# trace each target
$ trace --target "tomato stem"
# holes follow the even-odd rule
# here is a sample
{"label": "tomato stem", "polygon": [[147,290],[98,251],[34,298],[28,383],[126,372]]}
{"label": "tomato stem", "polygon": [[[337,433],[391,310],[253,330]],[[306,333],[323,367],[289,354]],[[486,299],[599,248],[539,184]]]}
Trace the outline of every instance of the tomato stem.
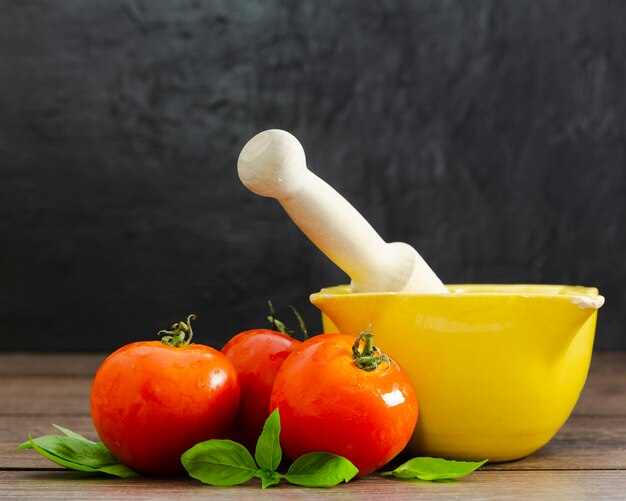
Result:
{"label": "tomato stem", "polygon": [[306,340],[305,341],[309,338],[308,331],[305,324],[304,320],[297,310],[293,305],[289,305],[293,312],[293,313],[297,320],[299,324],[300,329],[303,335],[303,340]]}
{"label": "tomato stem", "polygon": [[[284,323],[277,318],[277,314],[271,301],[272,300],[268,300],[268,305],[270,313],[267,317],[267,320],[272,324],[272,329],[295,339],[295,332],[287,327]],[[308,331],[302,317],[293,305],[289,305],[299,324],[300,329],[302,332],[304,341],[308,339]]]}
{"label": "tomato stem", "polygon": [[193,332],[190,321],[196,319],[196,315],[192,314],[187,317],[187,321],[181,321],[172,325],[171,330],[160,330],[157,335],[162,336],[161,341],[164,344],[172,347],[181,348],[189,345],[193,336]]}
{"label": "tomato stem", "polygon": [[[354,364],[360,369],[367,371],[374,371],[383,363],[387,364],[388,369],[391,363],[391,362],[388,356],[381,352],[379,348],[373,345],[374,334],[370,332],[368,327],[365,331],[361,332],[357,337],[352,347],[353,357]],[[363,341],[363,346],[362,351],[358,351],[361,345]]]}
{"label": "tomato stem", "polygon": [[289,336],[294,338],[294,331],[288,330],[285,324],[277,318],[277,314],[271,300],[268,300],[268,306],[270,313],[267,318],[272,325],[272,329],[281,333]]}

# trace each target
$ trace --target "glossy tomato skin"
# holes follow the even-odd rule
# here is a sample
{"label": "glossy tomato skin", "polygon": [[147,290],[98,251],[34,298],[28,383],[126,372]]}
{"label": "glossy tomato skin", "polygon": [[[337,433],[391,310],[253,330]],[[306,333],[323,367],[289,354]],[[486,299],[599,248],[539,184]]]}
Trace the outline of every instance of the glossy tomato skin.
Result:
{"label": "glossy tomato skin", "polygon": [[314,337],[305,342],[287,358],[277,376],[273,388],[270,405],[271,410],[279,408],[281,422],[281,446],[289,458],[294,460],[306,453],[320,451],[333,453],[346,457],[359,469],[358,476],[365,475],[383,466],[401,452],[408,442],[414,430],[418,415],[418,406],[414,388],[406,375],[396,363],[384,364],[370,373],[353,365],[352,348],[354,337],[343,334],[323,334]]}
{"label": "glossy tomato skin", "polygon": [[233,366],[218,350],[195,343],[184,347],[173,347],[154,341],[129,344],[112,353],[103,363],[95,375],[91,392],[91,413],[95,429],[105,445],[116,457],[129,466],[141,472],[153,474],[174,474],[184,471],[180,459],[181,454],[199,442],[215,438],[223,438],[236,414],[240,393],[238,376]]}
{"label": "glossy tomato skin", "polygon": [[222,353],[231,361],[238,373],[241,387],[241,395],[239,409],[229,436],[232,439],[245,445],[249,450],[254,451],[258,437],[269,414],[269,405],[271,392],[276,375],[287,357],[301,342],[285,334],[269,329],[254,329],[239,333],[230,340],[222,349]]}

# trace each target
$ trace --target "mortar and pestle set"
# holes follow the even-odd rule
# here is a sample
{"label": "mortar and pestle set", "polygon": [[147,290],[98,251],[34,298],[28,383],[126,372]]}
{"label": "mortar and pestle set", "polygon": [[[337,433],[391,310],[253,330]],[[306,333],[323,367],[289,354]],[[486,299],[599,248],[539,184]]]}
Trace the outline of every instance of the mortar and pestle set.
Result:
{"label": "mortar and pestle set", "polygon": [[510,461],[527,456],[545,445],[567,420],[576,403],[585,382],[591,358],[598,309],[605,301],[596,288],[556,285],[444,285],[414,248],[405,243],[386,243],[357,211],[336,191],[307,168],[303,148],[295,137],[283,130],[267,130],[253,137],[242,149],[238,162],[239,177],[246,187],[259,195],[276,198],[309,239],[351,278],[351,284],[325,288],[311,295],[311,302],[321,310],[324,332],[344,332],[355,336],[367,327],[376,335],[376,342],[399,363],[411,378],[419,399],[420,417],[407,451],[415,455],[464,460]]}

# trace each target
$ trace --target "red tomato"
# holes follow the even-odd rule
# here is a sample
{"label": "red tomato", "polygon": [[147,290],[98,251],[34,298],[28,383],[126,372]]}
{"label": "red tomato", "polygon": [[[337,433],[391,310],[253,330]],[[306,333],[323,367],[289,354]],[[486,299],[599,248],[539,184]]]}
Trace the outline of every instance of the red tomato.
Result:
{"label": "red tomato", "polygon": [[[141,472],[157,474],[170,474],[184,471],[180,459],[181,454],[199,442],[215,438],[223,438],[231,425],[238,407],[240,392],[238,376],[234,367],[220,352],[207,346],[196,344],[169,346],[159,341],[131,343],[112,353],[103,363],[97,372],[91,389],[91,414],[95,428],[102,441],[112,454],[129,466]],[[187,325],[181,322],[177,326]]]}
{"label": "red tomato", "polygon": [[232,439],[241,443],[253,451],[264,424],[269,414],[269,406],[270,396],[275,377],[286,358],[301,342],[285,334],[269,329],[255,329],[242,332],[233,337],[222,349],[222,353],[231,361],[238,373],[241,387],[241,396],[239,410],[230,434]]}
{"label": "red tomato", "polygon": [[[271,397],[270,410],[279,409],[281,421],[281,445],[287,456],[293,460],[306,453],[319,451],[337,454],[349,459],[359,470],[359,477],[383,466],[401,452],[408,442],[417,423],[418,405],[414,389],[408,377],[396,363],[384,358],[376,351],[364,354],[373,354],[376,367],[369,371],[356,367],[352,349],[360,346],[361,340],[345,334],[321,334],[303,343],[287,358],[276,377]],[[365,356],[355,361],[368,362]]]}

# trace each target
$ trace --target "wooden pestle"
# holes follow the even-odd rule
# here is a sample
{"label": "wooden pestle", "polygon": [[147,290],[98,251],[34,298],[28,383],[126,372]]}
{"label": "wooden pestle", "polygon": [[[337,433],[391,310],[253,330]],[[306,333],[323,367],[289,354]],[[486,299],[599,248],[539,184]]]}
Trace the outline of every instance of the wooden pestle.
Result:
{"label": "wooden pestle", "polygon": [[292,219],[311,241],[338,266],[351,277],[351,292],[393,292],[448,293],[447,289],[415,249],[403,242],[386,243],[352,205],[330,186],[307,168],[304,151],[298,140],[288,132],[276,129],[261,132],[249,140],[240,153],[238,161],[238,174],[244,185],[254,193],[277,199]]}

